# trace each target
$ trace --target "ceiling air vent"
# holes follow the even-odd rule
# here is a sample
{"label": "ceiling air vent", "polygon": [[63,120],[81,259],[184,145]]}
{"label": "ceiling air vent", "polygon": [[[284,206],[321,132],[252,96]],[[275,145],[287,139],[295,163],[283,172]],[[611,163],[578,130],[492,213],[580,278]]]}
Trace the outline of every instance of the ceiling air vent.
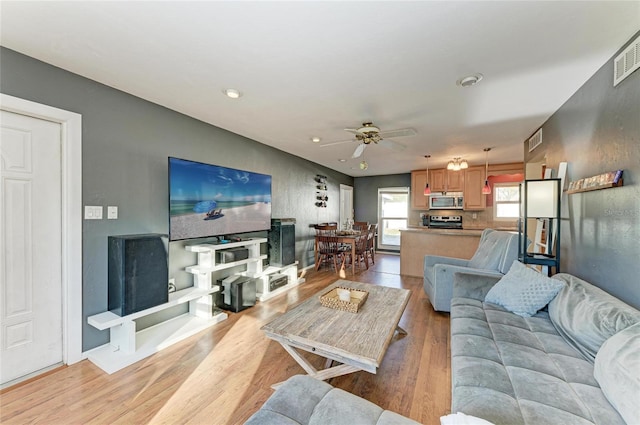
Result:
{"label": "ceiling air vent", "polygon": [[528,151],[531,152],[537,147],[541,145],[542,143],[542,128],[540,128],[532,137],[528,139],[528,143],[529,147]]}
{"label": "ceiling air vent", "polygon": [[637,69],[640,68],[640,36],[629,45],[629,46],[614,59],[614,86],[616,86],[623,80]]}

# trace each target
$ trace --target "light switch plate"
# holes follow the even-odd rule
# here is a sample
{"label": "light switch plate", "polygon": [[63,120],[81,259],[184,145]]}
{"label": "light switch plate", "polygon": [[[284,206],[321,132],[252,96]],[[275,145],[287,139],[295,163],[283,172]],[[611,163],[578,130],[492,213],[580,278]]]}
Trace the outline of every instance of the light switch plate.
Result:
{"label": "light switch plate", "polygon": [[116,206],[108,206],[107,209],[107,219],[118,219],[118,207]]}
{"label": "light switch plate", "polygon": [[86,220],[101,220],[103,217],[103,207],[101,206],[85,206],[85,212],[84,216]]}

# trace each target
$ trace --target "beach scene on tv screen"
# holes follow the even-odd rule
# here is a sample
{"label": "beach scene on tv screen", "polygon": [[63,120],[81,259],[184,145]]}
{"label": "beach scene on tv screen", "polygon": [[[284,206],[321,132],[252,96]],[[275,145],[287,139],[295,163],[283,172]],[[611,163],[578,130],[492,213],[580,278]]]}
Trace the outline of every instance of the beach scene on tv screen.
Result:
{"label": "beach scene on tv screen", "polygon": [[213,236],[228,235],[269,229],[271,216],[271,176],[202,163],[170,158],[170,234],[172,240],[186,239]]}

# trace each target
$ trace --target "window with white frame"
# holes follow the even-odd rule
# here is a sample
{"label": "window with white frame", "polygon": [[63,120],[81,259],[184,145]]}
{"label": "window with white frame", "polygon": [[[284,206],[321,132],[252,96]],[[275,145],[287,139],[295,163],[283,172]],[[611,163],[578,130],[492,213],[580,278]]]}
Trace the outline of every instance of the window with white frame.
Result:
{"label": "window with white frame", "polygon": [[519,190],[519,183],[507,182],[509,183],[495,183],[493,192],[494,196],[493,203],[493,212],[494,220],[498,221],[503,220],[513,220],[518,218],[519,214],[520,191]]}

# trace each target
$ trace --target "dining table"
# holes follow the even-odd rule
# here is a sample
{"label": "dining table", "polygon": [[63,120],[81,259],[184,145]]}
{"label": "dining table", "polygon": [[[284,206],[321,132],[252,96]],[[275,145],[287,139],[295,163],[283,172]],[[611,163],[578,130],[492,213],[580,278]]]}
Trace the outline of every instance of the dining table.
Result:
{"label": "dining table", "polygon": [[[366,235],[366,231],[362,232],[354,230],[337,230],[336,233],[336,238],[337,242],[345,245],[350,245],[352,262],[351,261],[352,274],[355,274],[356,254],[356,241],[359,236]],[[318,237],[316,234],[315,238],[314,249],[314,254],[316,265],[319,260],[318,243]]]}

